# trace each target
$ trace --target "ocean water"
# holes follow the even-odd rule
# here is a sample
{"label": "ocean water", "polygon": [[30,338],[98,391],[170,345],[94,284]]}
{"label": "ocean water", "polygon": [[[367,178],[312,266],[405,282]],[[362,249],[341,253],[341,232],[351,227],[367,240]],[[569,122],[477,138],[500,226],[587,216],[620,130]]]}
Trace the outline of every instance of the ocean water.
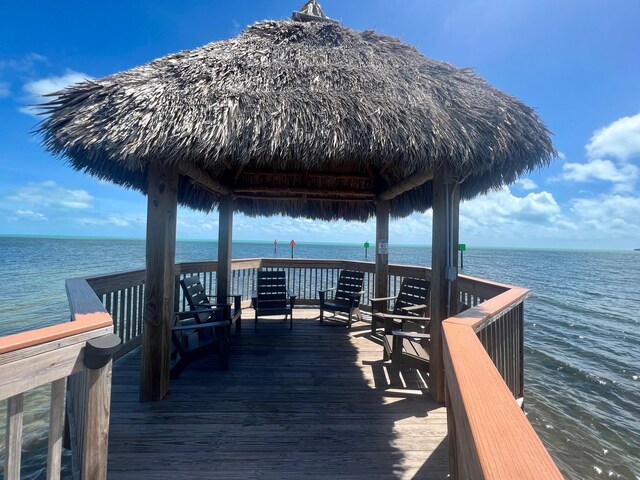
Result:
{"label": "ocean water", "polygon": [[[525,305],[525,401],[528,418],[565,476],[572,479],[609,478],[640,479],[640,252],[568,251],[492,249],[476,249],[468,244],[463,273],[530,288],[533,293]],[[144,267],[144,241],[136,240],[0,237],[0,328],[0,336],[65,321],[69,318],[64,282],[66,278],[134,269]],[[45,478],[36,465],[43,453],[46,459],[46,440],[41,429],[47,422],[47,388],[28,395],[26,408],[24,478]],[[296,258],[328,258],[364,260],[364,249],[358,246],[298,244],[295,251]],[[217,246],[212,242],[181,241],[177,246],[176,261],[215,260]],[[290,256],[288,244],[283,240],[275,256],[272,243],[234,243],[233,258]],[[431,252],[428,247],[395,246],[390,246],[390,263],[429,265]],[[0,403],[0,425],[4,425],[5,406]]]}

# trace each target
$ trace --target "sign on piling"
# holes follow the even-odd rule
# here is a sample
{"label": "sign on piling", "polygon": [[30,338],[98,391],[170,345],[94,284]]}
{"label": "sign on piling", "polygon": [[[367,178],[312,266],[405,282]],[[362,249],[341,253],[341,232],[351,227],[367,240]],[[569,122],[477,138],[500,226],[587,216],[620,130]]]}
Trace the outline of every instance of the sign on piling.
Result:
{"label": "sign on piling", "polygon": [[460,269],[463,269],[464,267],[463,256],[464,251],[466,251],[466,244],[462,243],[461,242],[458,246],[458,249],[460,253]]}
{"label": "sign on piling", "polygon": [[291,257],[293,260],[294,256],[294,247],[296,244],[295,240],[292,239],[290,243],[291,249]]}

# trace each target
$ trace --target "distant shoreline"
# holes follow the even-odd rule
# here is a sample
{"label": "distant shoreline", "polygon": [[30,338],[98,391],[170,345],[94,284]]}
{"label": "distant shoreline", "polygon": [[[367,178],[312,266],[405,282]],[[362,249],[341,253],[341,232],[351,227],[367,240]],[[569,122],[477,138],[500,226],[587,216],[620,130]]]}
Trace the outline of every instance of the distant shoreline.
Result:
{"label": "distant shoreline", "polygon": [[[477,246],[467,243],[467,253],[472,250],[499,250],[522,251],[579,252],[629,252],[629,249],[609,249],[557,247],[549,248],[522,247],[516,246]],[[17,234],[0,234],[0,239],[8,238],[40,239],[94,241],[106,240],[113,241],[136,241],[145,242],[145,237],[115,237],[81,236],[47,235]],[[363,248],[363,242],[367,240],[370,243],[370,252],[375,251],[375,238],[372,238],[358,243],[336,242],[295,241],[298,246],[347,246]],[[273,241],[269,240],[234,240],[233,243],[238,244],[252,244],[273,245]],[[390,247],[431,248],[431,245],[419,244],[404,244],[392,242]],[[192,239],[178,238],[177,242],[198,242],[217,243],[217,239]],[[278,239],[278,245],[283,248],[289,246],[290,239]],[[640,251],[640,249],[633,249],[633,251]]]}

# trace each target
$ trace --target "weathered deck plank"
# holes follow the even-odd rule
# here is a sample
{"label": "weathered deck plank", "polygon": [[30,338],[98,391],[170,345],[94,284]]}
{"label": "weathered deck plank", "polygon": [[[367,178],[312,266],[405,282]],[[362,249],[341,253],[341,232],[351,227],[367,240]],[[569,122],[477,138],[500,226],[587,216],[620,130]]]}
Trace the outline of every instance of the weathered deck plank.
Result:
{"label": "weathered deck plank", "polygon": [[373,479],[402,478],[419,479],[446,478],[448,471],[446,410],[434,403],[426,393],[424,381],[416,372],[403,371],[406,388],[389,388],[382,360],[382,346],[371,339],[368,324],[356,323],[351,331],[344,328],[318,325],[317,310],[296,310],[293,331],[281,320],[263,320],[257,333],[248,328],[233,336],[229,372],[217,370],[215,357],[190,365],[178,380],[173,381],[166,399],[160,402],[138,403],[140,353],[135,351],[117,362],[114,369],[109,459],[109,479],[179,478],[261,479],[314,478]]}

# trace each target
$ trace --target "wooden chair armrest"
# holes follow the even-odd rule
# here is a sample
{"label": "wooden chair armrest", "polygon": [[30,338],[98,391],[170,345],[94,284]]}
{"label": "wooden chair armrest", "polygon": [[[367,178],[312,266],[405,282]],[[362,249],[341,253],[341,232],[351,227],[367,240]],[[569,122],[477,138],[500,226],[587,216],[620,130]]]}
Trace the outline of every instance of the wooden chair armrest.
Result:
{"label": "wooden chair armrest", "polygon": [[392,300],[398,298],[396,297],[378,297],[374,298],[370,298],[371,303],[372,302],[387,301]]}
{"label": "wooden chair armrest", "polygon": [[412,311],[426,310],[428,307],[428,305],[424,304],[419,304],[421,305],[416,305],[404,307],[401,308],[401,310],[407,311],[411,312]]}
{"label": "wooden chair armrest", "polygon": [[211,322],[199,324],[185,325],[175,326],[171,328],[172,332],[188,331],[199,330],[207,328],[220,327],[229,327],[229,321],[217,321],[215,322]]}
{"label": "wooden chair armrest", "polygon": [[410,332],[406,332],[399,330],[395,330],[391,332],[394,337],[397,337],[413,339],[430,339],[431,336],[430,333]]}
{"label": "wooden chair armrest", "polygon": [[318,290],[318,293],[326,293],[330,291],[335,290],[338,288],[336,287],[330,287],[332,288],[321,289],[323,290]]}
{"label": "wooden chair armrest", "polygon": [[[238,297],[242,297],[242,295],[240,294],[234,294],[232,295],[227,295],[223,298],[234,299]],[[215,295],[207,295],[207,298],[219,298]]]}
{"label": "wooden chair armrest", "polygon": [[198,314],[213,314],[213,309],[207,308],[205,309],[198,309],[178,312],[174,312],[173,316],[174,320],[181,320],[185,318],[192,318]]}
{"label": "wooden chair armrest", "polygon": [[287,294],[288,296],[293,298],[297,298],[297,294],[295,294],[295,292],[289,289],[287,289]]}
{"label": "wooden chair armrest", "polygon": [[391,319],[395,319],[403,321],[407,321],[405,320],[416,322],[426,322],[430,321],[430,317],[424,317],[408,315],[402,315],[390,313],[377,312],[373,314],[376,316],[384,319],[388,318]]}

